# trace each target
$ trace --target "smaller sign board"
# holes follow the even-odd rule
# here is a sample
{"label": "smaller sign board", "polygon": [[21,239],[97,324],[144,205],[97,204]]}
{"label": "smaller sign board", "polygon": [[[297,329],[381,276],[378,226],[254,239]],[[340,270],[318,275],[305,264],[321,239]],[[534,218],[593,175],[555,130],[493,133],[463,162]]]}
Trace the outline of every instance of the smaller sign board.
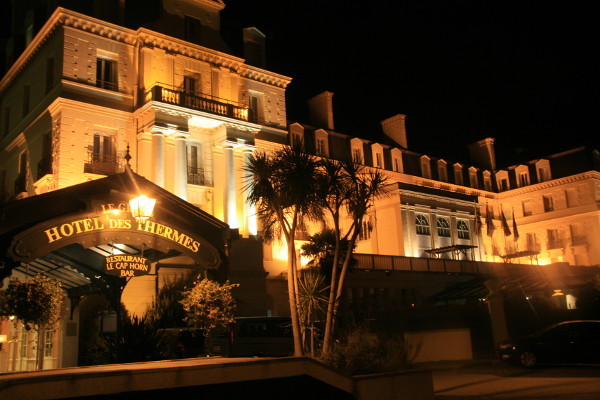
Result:
{"label": "smaller sign board", "polygon": [[149,274],[151,265],[150,260],[142,256],[136,255],[118,254],[120,255],[112,255],[105,258],[105,272],[108,274],[123,277],[134,277]]}

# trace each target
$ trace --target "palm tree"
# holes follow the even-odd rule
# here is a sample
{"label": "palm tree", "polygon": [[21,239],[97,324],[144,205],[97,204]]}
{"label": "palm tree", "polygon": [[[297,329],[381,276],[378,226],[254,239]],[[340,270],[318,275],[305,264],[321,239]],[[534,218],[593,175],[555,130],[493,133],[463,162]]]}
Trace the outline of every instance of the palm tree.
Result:
{"label": "palm tree", "polygon": [[[342,265],[338,276],[338,268],[332,268],[330,289],[323,346],[323,354],[328,354],[333,338],[333,330],[343,290],[343,286],[346,274],[351,264],[352,254],[364,220],[373,204],[374,199],[382,195],[387,184],[386,179],[379,170],[367,171],[364,166],[356,162],[342,162],[331,160],[323,160],[319,195],[321,207],[329,213],[333,221],[336,242],[333,257],[333,265]],[[351,222],[350,226],[342,235],[341,221],[343,212]],[[343,241],[347,241],[347,246],[342,245]]]}
{"label": "palm tree", "polygon": [[317,206],[317,188],[318,164],[315,158],[303,151],[301,146],[286,146],[270,154],[263,152],[252,155],[244,167],[248,179],[243,185],[248,194],[247,202],[255,205],[257,214],[262,225],[262,235],[266,242],[282,236],[286,239],[288,254],[288,292],[295,348],[295,355],[302,355],[302,348],[298,312],[298,273],[295,240],[296,231],[303,223],[304,219],[317,219],[321,217],[321,208]]}

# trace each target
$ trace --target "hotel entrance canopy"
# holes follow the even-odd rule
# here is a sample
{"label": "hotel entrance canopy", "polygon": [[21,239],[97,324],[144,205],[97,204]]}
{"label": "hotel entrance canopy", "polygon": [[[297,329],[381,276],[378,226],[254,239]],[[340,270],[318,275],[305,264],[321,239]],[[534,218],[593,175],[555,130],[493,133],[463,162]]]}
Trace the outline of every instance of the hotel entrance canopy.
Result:
{"label": "hotel entrance canopy", "polygon": [[[106,273],[104,269],[106,256],[119,254],[142,256],[153,262],[177,256],[189,257],[196,268],[217,270],[219,276],[224,276],[227,263],[227,250],[231,232],[228,225],[126,168],[125,172],[47,193],[9,202],[0,205],[0,279],[8,277],[14,269],[30,275],[40,272],[60,280],[71,297],[97,291],[112,292],[115,287],[123,288],[127,280]],[[137,220],[132,216],[128,201],[142,194],[157,201],[151,218],[145,221]]]}

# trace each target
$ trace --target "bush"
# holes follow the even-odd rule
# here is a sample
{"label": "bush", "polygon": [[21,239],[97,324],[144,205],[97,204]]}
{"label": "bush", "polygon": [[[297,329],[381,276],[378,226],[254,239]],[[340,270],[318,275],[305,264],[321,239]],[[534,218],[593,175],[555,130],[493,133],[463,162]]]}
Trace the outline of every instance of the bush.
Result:
{"label": "bush", "polygon": [[367,329],[359,328],[350,332],[344,340],[335,343],[329,353],[321,356],[318,360],[327,365],[342,371],[350,375],[357,375],[396,371],[410,367],[409,356],[409,352],[406,343],[399,337],[385,337],[370,333]]}

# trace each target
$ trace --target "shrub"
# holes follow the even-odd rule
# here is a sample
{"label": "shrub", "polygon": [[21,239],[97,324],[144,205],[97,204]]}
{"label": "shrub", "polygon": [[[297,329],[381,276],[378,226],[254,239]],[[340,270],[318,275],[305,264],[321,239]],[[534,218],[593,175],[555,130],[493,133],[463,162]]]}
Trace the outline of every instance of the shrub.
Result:
{"label": "shrub", "polygon": [[362,328],[358,328],[348,333],[345,339],[335,343],[329,353],[321,356],[318,360],[323,363],[351,375],[357,375],[396,371],[410,367],[409,356],[409,350],[405,342],[399,337],[385,337],[370,333],[367,329]]}

